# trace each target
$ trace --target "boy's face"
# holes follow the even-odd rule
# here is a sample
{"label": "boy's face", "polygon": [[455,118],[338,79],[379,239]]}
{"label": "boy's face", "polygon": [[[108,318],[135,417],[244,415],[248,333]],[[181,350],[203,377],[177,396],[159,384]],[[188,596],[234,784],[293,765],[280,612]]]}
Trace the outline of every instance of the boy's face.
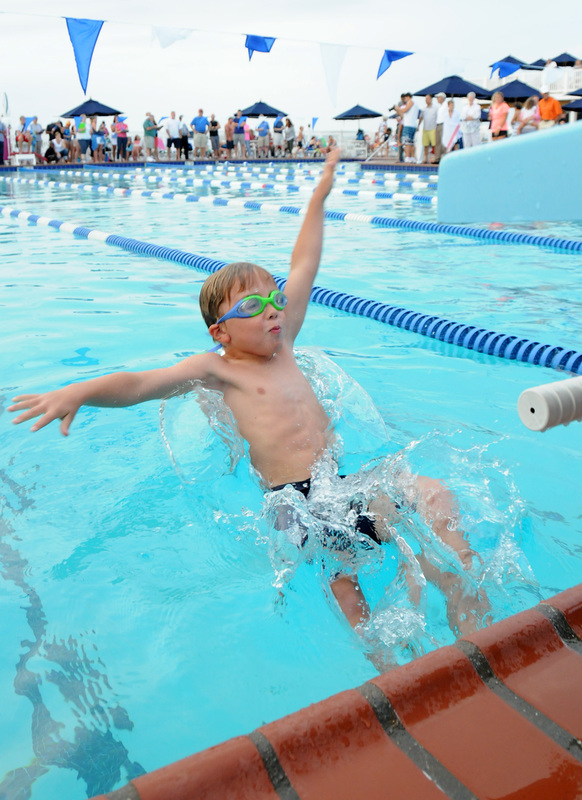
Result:
{"label": "boy's face", "polygon": [[[222,344],[252,355],[263,357],[269,357],[280,351],[283,345],[286,330],[285,317],[285,310],[277,310],[271,303],[267,303],[262,312],[253,317],[241,318],[231,318],[221,323],[211,326],[209,330],[212,336]],[[228,312],[237,302],[250,295],[259,295],[266,298],[277,287],[273,279],[255,275],[245,289],[232,290],[219,307],[219,318]]]}

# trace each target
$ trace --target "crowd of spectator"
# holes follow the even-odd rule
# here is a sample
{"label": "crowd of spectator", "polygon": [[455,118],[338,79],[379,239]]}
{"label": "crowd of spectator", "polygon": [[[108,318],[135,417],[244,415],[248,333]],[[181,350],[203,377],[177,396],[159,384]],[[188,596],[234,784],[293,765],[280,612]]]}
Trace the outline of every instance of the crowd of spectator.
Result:
{"label": "crowd of spectator", "polygon": [[[19,154],[33,154],[37,163],[101,163],[105,161],[142,161],[203,159],[308,157],[326,155],[336,144],[334,137],[307,136],[302,125],[296,130],[290,117],[278,116],[271,121],[262,115],[252,120],[238,111],[221,124],[212,113],[208,118],[200,108],[197,114],[189,123],[174,111],[158,122],[152,112],[146,112],[140,134],[130,135],[124,116],[115,115],[111,122],[99,121],[96,116],[88,117],[83,114],[77,119],[77,124],[72,120],[52,122],[43,128],[36,117],[29,119],[22,116],[14,133],[15,152]],[[5,124],[0,122],[0,143],[8,134]]]}
{"label": "crowd of spectator", "polygon": [[[114,115],[110,123],[83,114],[74,120],[51,122],[44,129],[37,119],[21,117],[14,133],[15,152],[33,154],[37,163],[71,163],[115,161],[142,161],[202,159],[270,158],[325,156],[336,143],[334,136],[322,137],[306,134],[302,125],[297,131],[290,118],[280,115],[270,120],[263,116],[251,119],[239,110],[221,124],[212,113],[208,118],[201,108],[190,122],[174,111],[157,122],[153,114],[147,111],[140,133],[130,135],[124,116]],[[558,101],[550,96],[548,87],[542,85],[540,95],[508,105],[501,90],[494,93],[484,122],[482,108],[472,92],[458,105],[441,91],[434,96],[426,95],[423,108],[408,91],[390,110],[394,112],[394,124],[391,128],[385,115],[373,140],[359,129],[356,138],[364,141],[366,154],[378,151],[403,163],[438,163],[448,153],[456,149],[478,146],[486,141],[498,141],[509,136],[528,134],[566,121],[566,115]],[[5,123],[0,120],[0,164],[4,163],[4,141],[10,137]]]}
{"label": "crowd of spectator", "polygon": [[494,92],[488,110],[484,112],[474,93],[470,91],[458,109],[454,99],[441,92],[434,96],[426,95],[424,106],[420,107],[409,92],[403,93],[398,104],[393,107],[395,123],[393,127],[388,127],[388,116],[383,117],[373,142],[368,143],[370,151],[382,149],[386,155],[395,155],[397,160],[406,163],[416,163],[419,149],[423,156],[417,160],[423,163],[438,163],[446,154],[458,149],[473,147],[491,141],[495,142],[511,136],[528,134],[566,122],[566,114],[557,100],[551,96],[547,86],[542,86],[540,92],[523,102],[506,103],[502,90]]}

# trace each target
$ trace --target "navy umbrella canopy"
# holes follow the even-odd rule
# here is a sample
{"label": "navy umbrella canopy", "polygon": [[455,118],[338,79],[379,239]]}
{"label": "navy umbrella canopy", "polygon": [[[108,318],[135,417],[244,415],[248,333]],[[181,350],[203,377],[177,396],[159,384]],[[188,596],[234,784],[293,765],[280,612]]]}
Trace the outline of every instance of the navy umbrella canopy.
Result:
{"label": "navy umbrella canopy", "polygon": [[285,112],[277,110],[277,109],[261,101],[259,101],[245,109],[241,109],[241,113],[245,116],[250,117],[258,117],[262,115],[266,117],[283,117],[287,116]]}
{"label": "navy umbrella canopy", "polygon": [[574,96],[581,97],[582,95],[582,89],[578,89],[569,93],[569,94]]}
{"label": "navy umbrella canopy", "polygon": [[522,64],[522,68],[526,70],[531,69],[538,70],[536,69],[541,69],[546,65],[546,60],[542,59],[538,59],[530,64]]}
{"label": "navy umbrella canopy", "polygon": [[568,53],[563,53],[553,59],[557,66],[573,66],[577,59],[573,56]]}
{"label": "navy umbrella canopy", "polygon": [[502,93],[505,100],[516,101],[525,100],[534,95],[540,95],[540,90],[532,87],[518,80],[514,80],[504,85],[497,87],[494,92],[498,91]]}
{"label": "navy umbrella canopy", "polygon": [[575,111],[579,112],[582,111],[582,97],[565,105],[561,105],[563,110]]}
{"label": "navy umbrella canopy", "polygon": [[112,116],[123,113],[119,110],[114,109],[95,100],[90,99],[85,101],[78,106],[61,115],[64,118],[70,118],[79,116],[84,113],[87,116]]}
{"label": "navy umbrella canopy", "polygon": [[445,78],[436,83],[415,92],[415,96],[427,94],[434,95],[443,91],[448,97],[464,97],[470,92],[474,92],[477,98],[482,99],[489,99],[491,96],[491,92],[485,89],[467,81],[458,76],[453,75]]}
{"label": "navy umbrella canopy", "polygon": [[360,119],[381,117],[382,113],[368,109],[359,105],[358,104],[333,118],[336,120],[356,120]]}
{"label": "navy umbrella canopy", "polygon": [[[496,63],[502,62],[509,63],[517,65],[517,64],[521,65],[525,63],[523,60],[517,59],[510,55],[509,55],[504,58],[498,60]],[[494,63],[488,66],[493,68]]]}

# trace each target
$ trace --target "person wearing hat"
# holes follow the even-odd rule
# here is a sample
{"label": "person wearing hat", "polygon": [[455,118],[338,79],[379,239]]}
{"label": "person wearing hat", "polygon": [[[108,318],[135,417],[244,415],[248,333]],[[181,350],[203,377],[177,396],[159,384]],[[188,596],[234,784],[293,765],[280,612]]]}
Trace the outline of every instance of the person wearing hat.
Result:
{"label": "person wearing hat", "polygon": [[544,85],[541,89],[542,98],[539,101],[538,106],[540,117],[539,129],[541,130],[554,126],[564,115],[560,103],[554,98],[549,95],[549,87]]}
{"label": "person wearing hat", "polygon": [[439,163],[442,155],[446,152],[446,148],[443,144],[443,127],[447,113],[446,96],[445,92],[440,92],[436,94],[437,104],[437,121],[435,135],[435,163]]}

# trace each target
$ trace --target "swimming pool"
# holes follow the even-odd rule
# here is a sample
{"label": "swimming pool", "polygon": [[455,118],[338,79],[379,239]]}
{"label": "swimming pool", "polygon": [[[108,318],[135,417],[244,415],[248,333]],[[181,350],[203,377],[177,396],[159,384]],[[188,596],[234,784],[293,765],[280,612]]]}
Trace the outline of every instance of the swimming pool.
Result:
{"label": "swimming pool", "polygon": [[[141,767],[150,770],[369,678],[375,671],[361,644],[328,600],[318,561],[297,560],[287,584],[290,554],[283,541],[270,539],[259,518],[262,496],[243,456],[232,475],[219,444],[201,424],[194,404],[165,410],[164,425],[175,450],[174,427],[185,419],[195,443],[204,442],[203,452],[189,463],[182,450],[180,478],[162,441],[157,402],[127,410],[82,410],[67,441],[51,428],[34,436],[3,424],[1,601],[5,635],[0,674],[5,709],[0,773],[12,791],[33,781],[33,798],[82,797],[123,783]],[[446,480],[457,491],[472,542],[484,554],[496,620],[578,582],[580,571],[578,486],[581,472],[577,426],[536,435],[522,428],[514,406],[521,389],[561,377],[550,369],[500,360],[327,308],[312,306],[298,345],[321,350],[366,389],[380,413],[380,422],[324,360],[310,351],[303,357],[348,399],[347,462],[355,468],[360,434],[368,457],[405,448],[413,468]],[[13,394],[51,387],[114,370],[159,367],[210,345],[195,303],[205,274],[7,218],[0,220],[3,284],[2,408]],[[355,294],[582,350],[579,322],[579,255],[330,221],[318,283]],[[3,183],[1,204],[173,246],[221,260],[249,258],[283,275],[301,219],[223,208]],[[362,563],[366,590],[378,605],[378,630],[401,661],[412,655],[388,636],[418,634],[418,646],[427,649],[453,640],[439,595],[428,590],[420,618],[399,602],[398,552],[389,547]],[[576,236],[576,226],[553,226],[545,231]],[[430,209],[409,206],[405,213],[430,218]],[[347,201],[333,194],[327,208],[347,208]],[[352,208],[369,211],[369,203],[355,196]],[[391,436],[389,445],[378,434],[382,422]]]}

